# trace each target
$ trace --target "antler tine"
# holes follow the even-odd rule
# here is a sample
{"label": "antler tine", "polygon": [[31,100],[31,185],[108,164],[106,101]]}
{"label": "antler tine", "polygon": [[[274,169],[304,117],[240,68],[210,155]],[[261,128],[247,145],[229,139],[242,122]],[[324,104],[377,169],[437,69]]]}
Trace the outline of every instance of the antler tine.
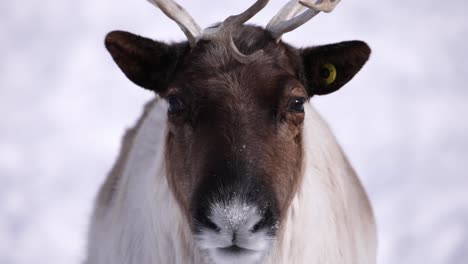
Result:
{"label": "antler tine", "polygon": [[254,54],[245,55],[240,52],[236,46],[232,37],[232,31],[237,27],[241,25],[250,19],[266,6],[269,0],[258,0],[246,10],[240,14],[230,16],[217,26],[215,27],[207,28],[203,33],[202,37],[200,38],[213,40],[216,39],[221,40],[228,41],[233,55],[239,62],[243,63],[247,63],[255,60],[263,54],[263,50],[259,50],[253,53]]}
{"label": "antler tine", "polygon": [[265,7],[269,0],[258,0],[246,10],[240,14],[230,16],[221,23],[218,26],[206,29],[203,33],[202,38],[207,39],[225,39],[228,37],[225,33],[230,33],[233,29],[249,20],[251,18],[261,10]]}
{"label": "antler tine", "polygon": [[300,3],[301,4],[309,8],[314,9],[318,11],[322,11],[328,13],[333,11],[335,7],[339,4],[341,0],[323,0],[322,2],[318,3],[313,3],[309,0],[305,0],[303,1],[299,1]]}
{"label": "antler tine", "polygon": [[273,38],[278,40],[279,41],[282,35],[288,32],[292,31],[297,28],[304,24],[315,16],[320,12],[314,9],[309,9],[298,15],[288,20],[284,21],[282,21],[273,26],[265,28],[272,34]]}
{"label": "antler tine", "polygon": [[271,19],[267,25],[267,28],[271,28],[275,26],[284,21],[290,20],[291,18],[295,17],[295,16],[306,8],[305,6],[298,4],[298,0],[291,0]]}
{"label": "antler tine", "polygon": [[176,22],[182,30],[186,36],[192,47],[196,44],[197,38],[201,35],[202,31],[198,25],[186,10],[174,1],[170,0],[146,0],[157,7],[167,16],[172,20]]}
{"label": "antler tine", "polygon": [[[272,36],[279,41],[282,35],[295,29],[302,25],[311,19],[315,16],[322,11],[328,13],[334,10],[341,0],[323,0],[318,3],[312,3],[312,0],[305,0],[301,1],[296,0],[292,0],[284,7],[280,11],[268,24],[266,29],[271,32]],[[294,16],[302,11],[303,7],[310,8],[297,16]]]}
{"label": "antler tine", "polygon": [[232,25],[234,26],[243,24],[254,16],[261,10],[266,6],[269,1],[270,0],[257,0],[254,4],[247,9],[247,10],[240,14],[231,16],[226,19],[223,23],[223,24]]}

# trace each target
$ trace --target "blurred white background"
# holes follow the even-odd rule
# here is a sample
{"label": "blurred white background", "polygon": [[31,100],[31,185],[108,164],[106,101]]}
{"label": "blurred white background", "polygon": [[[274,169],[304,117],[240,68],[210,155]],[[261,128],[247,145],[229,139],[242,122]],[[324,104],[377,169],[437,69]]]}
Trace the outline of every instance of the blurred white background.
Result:
{"label": "blurred white background", "polygon": [[[466,46],[468,41],[468,2],[461,0],[446,2],[427,0],[402,1],[344,0],[333,13],[320,15],[294,32],[285,35],[284,40],[298,47],[355,39],[366,40],[374,51],[369,63],[346,87],[332,95],[315,98],[314,102],[332,126],[338,138],[360,175],[373,203],[379,227],[379,264],[466,264],[468,259],[468,115],[468,54]],[[134,124],[143,104],[153,95],[129,82],[113,62],[104,47],[103,38],[108,31],[120,29],[165,41],[183,41],[183,34],[176,25],[144,0],[84,0],[78,1],[0,1],[0,136],[0,264],[46,263],[50,264],[79,263],[83,260],[87,225],[95,193],[117,155],[124,128]],[[178,0],[204,27],[247,8],[254,0],[226,1],[206,0],[202,1]],[[251,21],[264,26],[287,0],[274,0]]]}

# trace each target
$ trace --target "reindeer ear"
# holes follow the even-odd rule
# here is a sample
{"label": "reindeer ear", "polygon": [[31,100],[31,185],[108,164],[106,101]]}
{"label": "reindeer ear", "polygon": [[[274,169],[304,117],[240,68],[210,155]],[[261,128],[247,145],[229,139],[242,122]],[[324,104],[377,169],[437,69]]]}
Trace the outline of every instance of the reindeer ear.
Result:
{"label": "reindeer ear", "polygon": [[368,45],[361,41],[349,41],[339,43],[315,47],[308,48],[301,50],[301,54],[303,61],[304,72],[306,79],[306,86],[310,96],[317,95],[325,95],[336,91],[353,78],[356,73],[360,70],[369,58],[371,51]]}
{"label": "reindeer ear", "polygon": [[146,89],[152,90],[158,93],[163,93],[168,87],[178,64],[182,59],[189,47],[187,43],[169,45],[161,42],[158,42],[123,31],[115,31],[108,33],[105,39],[105,45],[108,50],[119,67],[128,78],[136,84]]}

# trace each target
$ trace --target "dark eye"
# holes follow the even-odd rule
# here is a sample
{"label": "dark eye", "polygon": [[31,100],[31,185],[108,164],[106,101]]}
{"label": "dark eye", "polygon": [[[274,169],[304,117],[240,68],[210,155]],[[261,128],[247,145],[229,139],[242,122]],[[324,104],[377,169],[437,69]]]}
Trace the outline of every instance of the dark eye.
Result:
{"label": "dark eye", "polygon": [[288,106],[288,111],[293,112],[297,112],[302,113],[304,112],[304,108],[305,98],[299,97],[295,98],[293,98],[289,101]]}
{"label": "dark eye", "polygon": [[185,105],[178,97],[174,96],[170,96],[167,100],[169,105],[168,109],[168,113],[177,113],[185,109]]}

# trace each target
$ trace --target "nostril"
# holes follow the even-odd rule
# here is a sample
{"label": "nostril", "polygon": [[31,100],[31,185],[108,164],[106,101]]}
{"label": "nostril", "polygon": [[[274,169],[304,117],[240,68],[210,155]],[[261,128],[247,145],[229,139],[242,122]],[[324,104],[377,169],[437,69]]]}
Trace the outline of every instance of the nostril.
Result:
{"label": "nostril", "polygon": [[265,218],[263,218],[254,225],[252,227],[250,230],[253,234],[254,233],[258,231],[264,226],[265,226],[266,220],[265,222]]}
{"label": "nostril", "polygon": [[211,231],[220,232],[221,228],[214,222],[210,216],[210,213],[208,208],[204,207],[199,207],[195,209],[197,210],[193,210],[192,220],[194,231],[197,233],[205,231]]}
{"label": "nostril", "polygon": [[250,228],[250,232],[254,233],[257,232],[262,229],[266,229],[270,231],[274,228],[275,218],[271,209],[268,209],[264,211],[261,219]]}
{"label": "nostril", "polygon": [[217,232],[220,232],[221,230],[221,228],[208,218],[206,218],[204,223],[206,227],[213,230]]}

